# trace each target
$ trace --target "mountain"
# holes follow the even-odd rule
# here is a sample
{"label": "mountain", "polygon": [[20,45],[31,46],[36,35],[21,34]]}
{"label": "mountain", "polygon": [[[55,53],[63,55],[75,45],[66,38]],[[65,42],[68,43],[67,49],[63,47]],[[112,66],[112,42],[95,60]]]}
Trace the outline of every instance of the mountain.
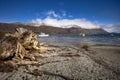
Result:
{"label": "mountain", "polygon": [[50,34],[77,34],[81,33],[90,34],[104,34],[108,33],[108,32],[100,28],[92,29],[86,29],[79,27],[76,25],[72,26],[69,28],[64,28],[49,26],[44,25],[38,26],[31,25],[29,24],[15,23],[0,23],[0,31],[8,32],[12,33],[16,31],[14,30],[19,27],[21,27],[31,30],[36,33],[38,33],[38,34],[42,32]]}

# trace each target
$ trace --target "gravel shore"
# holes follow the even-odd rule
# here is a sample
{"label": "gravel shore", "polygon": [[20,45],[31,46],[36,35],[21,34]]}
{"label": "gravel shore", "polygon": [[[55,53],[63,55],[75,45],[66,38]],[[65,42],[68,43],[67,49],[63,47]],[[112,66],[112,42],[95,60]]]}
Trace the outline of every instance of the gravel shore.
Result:
{"label": "gravel shore", "polygon": [[95,45],[97,46],[90,46],[87,52],[86,50],[85,50],[80,47],[82,46],[49,46],[48,49],[50,49],[46,52],[38,55],[40,55],[37,60],[40,63],[33,65],[28,65],[20,66],[17,70],[5,71],[3,72],[2,70],[0,73],[0,80],[120,80],[120,47],[118,46],[107,46],[101,45],[103,46],[99,46]]}

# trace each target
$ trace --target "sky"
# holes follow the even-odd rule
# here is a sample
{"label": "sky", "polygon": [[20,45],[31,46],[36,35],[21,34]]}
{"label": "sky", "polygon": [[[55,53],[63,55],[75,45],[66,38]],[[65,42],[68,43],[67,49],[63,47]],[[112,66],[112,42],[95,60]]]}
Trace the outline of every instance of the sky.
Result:
{"label": "sky", "polygon": [[35,23],[36,25],[40,25],[44,23],[44,24],[59,27],[68,27],[68,25],[77,25],[83,28],[89,28],[87,29],[96,28],[102,28],[108,31],[109,32],[115,32],[120,33],[120,0],[0,0],[0,22],[9,22],[7,23],[16,22],[31,23]]}

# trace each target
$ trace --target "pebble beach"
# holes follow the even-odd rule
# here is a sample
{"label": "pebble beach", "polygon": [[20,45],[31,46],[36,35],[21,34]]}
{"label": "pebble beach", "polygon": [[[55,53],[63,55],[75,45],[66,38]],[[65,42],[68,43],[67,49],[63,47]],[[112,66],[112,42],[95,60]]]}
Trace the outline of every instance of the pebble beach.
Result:
{"label": "pebble beach", "polygon": [[46,53],[39,54],[38,59],[37,57],[38,64],[32,65],[26,65],[20,66],[17,70],[5,71],[1,71],[0,74],[0,80],[120,80],[120,46],[104,45],[99,45],[89,46],[89,48],[87,51],[83,49],[82,49],[80,45],[74,46],[57,46],[49,45],[48,47],[48,51],[44,52]]}

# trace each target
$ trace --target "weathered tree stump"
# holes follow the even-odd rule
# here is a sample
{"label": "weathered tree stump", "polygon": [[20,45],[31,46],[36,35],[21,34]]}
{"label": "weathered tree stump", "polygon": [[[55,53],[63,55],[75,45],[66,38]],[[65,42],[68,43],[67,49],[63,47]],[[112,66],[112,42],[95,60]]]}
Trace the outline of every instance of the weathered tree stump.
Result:
{"label": "weathered tree stump", "polygon": [[[42,46],[38,43],[37,38],[37,34],[36,34],[33,32],[29,30],[23,28],[19,28],[15,29],[17,30],[15,33],[11,34],[6,34],[0,42],[0,61],[12,61],[16,64],[31,64],[38,63],[32,60],[35,60],[34,53],[32,53],[32,51],[36,51],[41,53],[42,52],[46,51],[46,49],[42,44]],[[29,62],[28,60],[26,61],[22,61],[26,59],[29,59]]]}

